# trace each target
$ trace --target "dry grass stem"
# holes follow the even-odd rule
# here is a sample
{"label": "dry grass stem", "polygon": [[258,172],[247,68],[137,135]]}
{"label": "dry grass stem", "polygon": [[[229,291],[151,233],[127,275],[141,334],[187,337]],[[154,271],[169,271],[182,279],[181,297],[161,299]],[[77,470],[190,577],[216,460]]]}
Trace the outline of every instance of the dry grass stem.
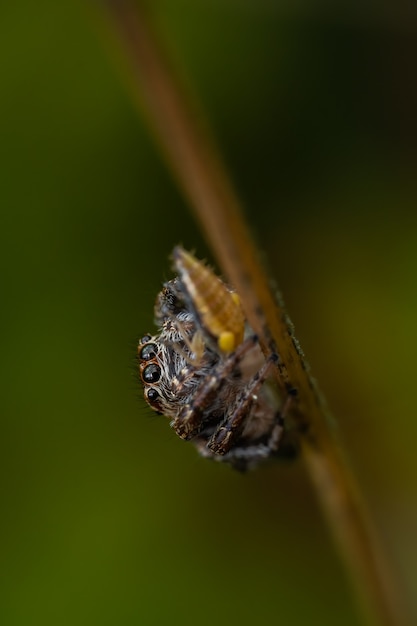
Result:
{"label": "dry grass stem", "polygon": [[272,344],[277,347],[280,357],[278,383],[282,391],[294,389],[298,392],[290,414],[300,434],[300,442],[304,460],[364,612],[369,622],[383,626],[398,626],[410,623],[396,584],[361,499],[358,488],[346,463],[323,401],[312,379],[285,311],[275,298],[242,215],[240,205],[200,111],[185,89],[155,33],[141,4],[126,0],[101,0],[100,5],[104,9],[119,47],[128,63],[129,81],[135,98],[146,117],[170,168],[174,173],[209,241],[217,259],[229,281],[240,294],[249,321],[260,337],[265,351]]}

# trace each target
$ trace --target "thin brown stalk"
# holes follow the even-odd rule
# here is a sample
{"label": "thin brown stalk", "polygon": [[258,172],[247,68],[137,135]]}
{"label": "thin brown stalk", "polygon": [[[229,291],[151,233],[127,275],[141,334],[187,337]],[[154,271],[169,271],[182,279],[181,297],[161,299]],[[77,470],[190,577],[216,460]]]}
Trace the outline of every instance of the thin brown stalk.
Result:
{"label": "thin brown stalk", "polygon": [[128,65],[129,79],[134,97],[145,115],[171,170],[175,175],[207,237],[222,269],[241,296],[247,317],[260,337],[264,350],[274,343],[280,355],[278,383],[282,391],[297,390],[291,413],[299,433],[303,458],[363,610],[367,622],[384,626],[398,626],[410,623],[395,581],[361,498],[358,487],[346,462],[323,400],[311,376],[285,311],[272,292],[241,211],[240,204],[199,110],[180,80],[161,44],[141,3],[130,0],[100,0],[107,17]]}

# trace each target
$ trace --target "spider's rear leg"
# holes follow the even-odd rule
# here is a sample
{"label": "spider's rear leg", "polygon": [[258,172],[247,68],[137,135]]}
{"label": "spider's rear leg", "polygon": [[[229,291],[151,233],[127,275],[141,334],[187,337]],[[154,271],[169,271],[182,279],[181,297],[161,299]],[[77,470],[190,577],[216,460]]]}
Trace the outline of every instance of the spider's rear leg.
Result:
{"label": "spider's rear leg", "polygon": [[244,425],[245,420],[252,406],[256,400],[256,393],[259,388],[266,380],[274,363],[278,360],[278,355],[274,353],[268,359],[261,369],[253,378],[249,386],[245,391],[243,396],[239,401],[238,405],[230,416],[228,416],[216,430],[208,441],[207,446],[211,451],[217,454],[222,455],[226,454],[232,446],[236,438],[240,433]]}
{"label": "spider's rear leg", "polygon": [[278,450],[284,430],[284,420],[280,412],[275,415],[274,425],[266,442],[255,443],[252,445],[233,446],[226,454],[222,455],[214,452],[208,448],[205,441],[201,440],[197,446],[201,456],[230,464],[233,468],[239,471],[244,472],[256,466],[261,462],[275,455]]}
{"label": "spider's rear leg", "polygon": [[281,408],[275,415],[272,428],[266,441],[262,441],[249,445],[244,443],[232,446],[224,455],[219,454],[208,448],[205,441],[201,440],[197,446],[201,455],[204,457],[230,464],[236,470],[243,472],[255,467],[261,462],[276,455],[279,450],[285,426],[285,419],[288,412],[294,399],[294,395],[289,393]]}
{"label": "spider's rear leg", "polygon": [[191,439],[197,435],[204,425],[204,414],[224,385],[227,381],[229,376],[235,369],[246,353],[255,346],[258,340],[256,336],[253,335],[244,340],[233,353],[218,365],[212,375],[207,377],[202,383],[195,396],[194,401],[190,404],[185,405],[180,414],[171,422],[171,426],[180,437],[187,440]]}

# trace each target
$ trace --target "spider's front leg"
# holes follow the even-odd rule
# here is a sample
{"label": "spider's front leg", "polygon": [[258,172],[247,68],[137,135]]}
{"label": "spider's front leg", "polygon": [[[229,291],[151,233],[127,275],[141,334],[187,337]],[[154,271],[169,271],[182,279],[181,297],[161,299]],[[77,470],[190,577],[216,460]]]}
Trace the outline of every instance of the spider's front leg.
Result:
{"label": "spider's front leg", "polygon": [[190,403],[185,405],[178,416],[171,422],[171,426],[180,437],[186,440],[192,439],[200,432],[204,425],[204,418],[205,414],[225,384],[227,383],[229,375],[234,372],[238,364],[247,352],[255,346],[257,342],[257,337],[253,335],[242,342],[238,347],[235,352],[229,355],[225,360],[220,362],[212,374],[203,380],[195,395],[194,400]]}
{"label": "spider's front leg", "polygon": [[252,379],[249,385],[237,402],[232,413],[227,415],[225,419],[215,431],[207,443],[207,447],[213,452],[220,455],[225,455],[231,448],[237,436],[240,434],[246,419],[256,399],[256,392],[266,380],[273,365],[278,360],[278,355],[274,353],[268,359],[261,369]]}

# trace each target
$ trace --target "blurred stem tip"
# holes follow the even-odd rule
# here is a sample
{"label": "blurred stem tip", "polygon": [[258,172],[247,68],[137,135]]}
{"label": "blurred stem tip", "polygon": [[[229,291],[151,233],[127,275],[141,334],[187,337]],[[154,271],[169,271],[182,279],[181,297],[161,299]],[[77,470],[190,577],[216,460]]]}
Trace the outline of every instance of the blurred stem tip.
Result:
{"label": "blurred stem tip", "polygon": [[388,565],[380,543],[368,516],[357,485],[346,462],[322,397],[312,379],[288,317],[281,303],[276,300],[243,217],[239,202],[200,110],[181,80],[152,24],[149,13],[140,1],[126,0],[94,0],[99,18],[104,17],[104,25],[113,40],[112,54],[121,55],[121,68],[128,80],[131,92],[140,110],[144,114],[170,169],[174,174],[207,238],[227,278],[240,295],[249,322],[260,338],[264,352],[274,345],[281,357],[277,367],[277,383],[283,393],[296,389],[296,398],[292,404],[291,417],[299,435],[303,458],[362,609],[366,623],[384,626],[403,626],[411,624],[393,572]]}

